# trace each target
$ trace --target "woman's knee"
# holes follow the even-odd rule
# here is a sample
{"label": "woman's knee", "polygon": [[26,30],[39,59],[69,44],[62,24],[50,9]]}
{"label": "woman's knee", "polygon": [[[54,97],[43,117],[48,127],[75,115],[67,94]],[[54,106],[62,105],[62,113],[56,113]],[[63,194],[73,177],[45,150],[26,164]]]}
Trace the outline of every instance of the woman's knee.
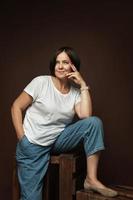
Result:
{"label": "woman's knee", "polygon": [[99,117],[95,116],[91,116],[85,119],[85,123],[91,124],[90,123],[95,126],[98,127],[104,126],[103,125],[102,121]]}

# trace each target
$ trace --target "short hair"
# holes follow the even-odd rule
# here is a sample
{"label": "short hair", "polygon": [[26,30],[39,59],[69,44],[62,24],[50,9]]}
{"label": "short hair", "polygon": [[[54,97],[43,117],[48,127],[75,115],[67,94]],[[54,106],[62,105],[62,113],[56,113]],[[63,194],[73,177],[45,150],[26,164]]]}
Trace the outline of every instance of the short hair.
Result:
{"label": "short hair", "polygon": [[55,71],[56,59],[59,54],[63,52],[65,52],[68,56],[70,59],[72,63],[76,68],[79,72],[80,68],[80,59],[74,49],[70,47],[62,47],[58,49],[54,54],[50,61],[50,65],[49,68],[52,76],[53,74],[55,77]]}

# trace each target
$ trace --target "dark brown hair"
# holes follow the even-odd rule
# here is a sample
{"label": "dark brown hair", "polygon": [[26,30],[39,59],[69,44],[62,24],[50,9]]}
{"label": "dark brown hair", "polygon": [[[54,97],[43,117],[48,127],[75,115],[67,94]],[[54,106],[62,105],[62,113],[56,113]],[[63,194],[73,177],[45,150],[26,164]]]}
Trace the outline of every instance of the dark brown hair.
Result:
{"label": "dark brown hair", "polygon": [[77,54],[73,48],[69,47],[62,47],[58,49],[55,53],[51,59],[49,68],[51,73],[51,75],[55,75],[55,71],[56,59],[59,54],[63,52],[65,52],[68,56],[70,59],[72,63],[76,68],[79,72],[80,68],[80,60]]}

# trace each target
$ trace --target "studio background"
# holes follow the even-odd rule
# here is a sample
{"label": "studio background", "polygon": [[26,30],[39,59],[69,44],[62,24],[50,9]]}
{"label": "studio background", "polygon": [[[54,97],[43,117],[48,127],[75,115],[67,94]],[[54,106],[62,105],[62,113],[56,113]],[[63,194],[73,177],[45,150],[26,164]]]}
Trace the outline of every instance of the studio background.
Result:
{"label": "studio background", "polygon": [[99,168],[100,176],[101,180],[107,184],[116,184],[133,186],[133,147],[132,143],[133,139],[133,119],[132,121],[133,108],[132,104],[133,100],[133,62],[132,58],[133,44],[133,4],[126,1],[87,1],[70,1],[61,0],[57,1],[37,1],[30,3],[22,1],[10,2],[1,3],[0,10],[0,67],[1,71],[0,86],[0,92],[1,96],[0,101],[0,190],[0,199],[7,200],[11,199],[13,158],[15,154],[16,138],[11,119],[10,109],[13,102],[27,84],[35,77],[39,75],[49,74],[49,61],[54,51],[61,46],[72,46],[77,52],[81,59],[81,72],[89,86],[90,84],[93,103],[93,114],[98,116],[103,120],[105,135],[106,150],[102,155]]}

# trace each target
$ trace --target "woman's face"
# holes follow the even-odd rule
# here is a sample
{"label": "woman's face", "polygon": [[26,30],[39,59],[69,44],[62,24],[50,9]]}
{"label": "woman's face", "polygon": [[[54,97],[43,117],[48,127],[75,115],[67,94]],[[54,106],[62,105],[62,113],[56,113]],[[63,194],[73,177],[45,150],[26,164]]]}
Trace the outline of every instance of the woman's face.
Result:
{"label": "woman's face", "polygon": [[72,63],[70,59],[66,53],[64,52],[63,52],[59,54],[56,59],[55,72],[55,76],[59,78],[66,78],[66,74],[70,73],[71,71],[72,73],[72,67],[71,69]]}

